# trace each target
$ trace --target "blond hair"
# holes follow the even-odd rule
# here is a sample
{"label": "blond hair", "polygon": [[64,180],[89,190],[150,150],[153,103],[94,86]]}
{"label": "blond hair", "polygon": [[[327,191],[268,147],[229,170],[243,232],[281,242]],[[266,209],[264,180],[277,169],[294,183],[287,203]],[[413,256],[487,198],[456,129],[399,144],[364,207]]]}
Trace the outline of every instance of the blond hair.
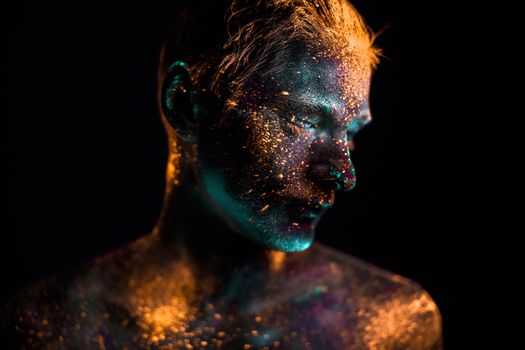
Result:
{"label": "blond hair", "polygon": [[[208,12],[199,15],[183,7],[181,11],[181,18],[178,22],[179,31],[189,31],[194,37],[186,43],[194,52],[189,52],[187,48],[181,47],[166,54],[170,45],[186,45],[179,35],[176,40],[165,42],[159,72],[159,78],[161,82],[170,64],[177,60],[185,60],[188,64],[194,84],[198,87],[208,89],[217,95],[228,94],[225,98],[235,95],[249,78],[255,75],[268,75],[279,71],[286,63],[281,54],[294,43],[303,43],[313,50],[322,50],[326,53],[342,55],[354,54],[364,58],[373,69],[378,62],[379,50],[373,44],[375,37],[355,8],[346,0],[233,0],[226,3],[216,0],[198,6]],[[222,11],[224,17],[220,20],[210,21],[209,13],[214,11]],[[223,28],[210,28],[202,30],[197,27],[216,26],[222,22]],[[199,41],[205,42],[200,47]],[[176,57],[181,55],[189,57]]]}

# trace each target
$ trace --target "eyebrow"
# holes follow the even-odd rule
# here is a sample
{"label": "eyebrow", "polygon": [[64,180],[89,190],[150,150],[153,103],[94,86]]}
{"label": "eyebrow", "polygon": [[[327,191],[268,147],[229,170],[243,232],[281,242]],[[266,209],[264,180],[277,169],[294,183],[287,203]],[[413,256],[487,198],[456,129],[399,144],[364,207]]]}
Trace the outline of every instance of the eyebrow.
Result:
{"label": "eyebrow", "polygon": [[322,102],[317,103],[313,103],[300,99],[288,96],[281,96],[276,100],[280,103],[283,103],[287,107],[292,110],[299,110],[304,113],[313,113],[329,117],[333,117],[334,115],[332,108],[328,105]]}
{"label": "eyebrow", "polygon": [[[288,95],[278,97],[278,101],[284,103],[288,108],[293,109],[299,110],[304,113],[314,113],[323,116],[333,118],[335,119],[335,114],[331,106],[325,103],[321,102],[316,103],[312,103],[303,99],[295,98]],[[363,126],[371,122],[371,115],[369,107],[367,102],[363,102],[355,110],[355,120],[357,120],[358,124]]]}

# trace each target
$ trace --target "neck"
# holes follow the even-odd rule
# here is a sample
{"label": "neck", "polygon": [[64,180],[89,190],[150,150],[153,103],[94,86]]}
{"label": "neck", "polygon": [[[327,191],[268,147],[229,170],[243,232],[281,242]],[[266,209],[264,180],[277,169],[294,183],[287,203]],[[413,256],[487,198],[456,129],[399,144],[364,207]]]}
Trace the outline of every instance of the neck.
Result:
{"label": "neck", "polygon": [[167,191],[162,212],[154,231],[163,247],[167,249],[173,257],[182,256],[188,258],[200,274],[209,274],[219,278],[222,277],[223,282],[231,277],[238,270],[256,270],[264,273],[275,269],[277,259],[281,263],[285,254],[267,249],[250,241],[239,233],[232,230],[214,209],[206,195],[198,186],[192,176],[184,176],[179,185],[172,187]]}

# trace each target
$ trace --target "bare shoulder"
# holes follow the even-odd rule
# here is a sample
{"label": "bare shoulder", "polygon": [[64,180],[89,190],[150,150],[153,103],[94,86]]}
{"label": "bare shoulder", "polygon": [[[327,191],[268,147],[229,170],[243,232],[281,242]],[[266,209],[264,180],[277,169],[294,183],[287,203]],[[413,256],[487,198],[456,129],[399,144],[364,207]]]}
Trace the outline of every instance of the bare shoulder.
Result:
{"label": "bare shoulder", "polygon": [[441,328],[441,317],[438,307],[432,298],[418,283],[373,265],[355,257],[316,242],[311,248],[310,255],[317,265],[329,266],[331,277],[339,288],[344,290],[346,295],[345,304],[350,306],[352,321],[362,330],[367,346],[376,345],[370,348],[442,349]]}
{"label": "bare shoulder", "polygon": [[81,266],[43,280],[17,292],[1,307],[0,322],[3,343],[1,348],[12,349],[59,349],[82,348],[104,348],[105,335],[113,333],[118,329],[121,333],[124,323],[129,322],[131,315],[114,291],[121,289],[126,281],[119,277],[125,269],[132,250],[130,246],[107,254]]}

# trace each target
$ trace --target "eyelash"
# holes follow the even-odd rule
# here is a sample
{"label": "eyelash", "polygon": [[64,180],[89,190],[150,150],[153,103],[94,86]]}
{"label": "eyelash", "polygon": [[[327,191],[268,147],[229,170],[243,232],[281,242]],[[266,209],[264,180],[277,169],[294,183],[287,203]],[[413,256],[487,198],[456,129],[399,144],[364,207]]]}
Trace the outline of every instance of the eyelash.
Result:
{"label": "eyelash", "polygon": [[300,136],[304,136],[306,132],[307,131],[303,128],[285,118],[283,118],[283,122],[285,123],[285,128],[286,128],[292,133],[295,135]]}
{"label": "eyelash", "polygon": [[301,129],[311,129],[316,128],[318,127],[317,123],[311,123],[303,119],[299,118],[296,116],[288,117],[288,116],[284,118],[288,123],[294,127],[297,127]]}

